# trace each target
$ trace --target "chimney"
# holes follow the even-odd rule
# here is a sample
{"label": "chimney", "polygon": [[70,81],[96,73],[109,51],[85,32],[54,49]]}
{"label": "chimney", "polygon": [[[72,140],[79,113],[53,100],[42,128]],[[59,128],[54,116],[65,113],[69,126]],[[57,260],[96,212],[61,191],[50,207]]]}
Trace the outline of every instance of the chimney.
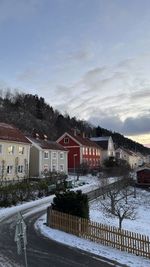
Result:
{"label": "chimney", "polygon": [[47,135],[44,134],[44,141],[47,141],[48,138]]}
{"label": "chimney", "polygon": [[84,138],[86,137],[86,136],[84,131],[82,134],[83,139]]}
{"label": "chimney", "polygon": [[77,130],[78,129],[74,128],[74,136],[77,136]]}
{"label": "chimney", "polygon": [[39,138],[39,134],[37,133],[36,132],[35,136],[38,141]]}

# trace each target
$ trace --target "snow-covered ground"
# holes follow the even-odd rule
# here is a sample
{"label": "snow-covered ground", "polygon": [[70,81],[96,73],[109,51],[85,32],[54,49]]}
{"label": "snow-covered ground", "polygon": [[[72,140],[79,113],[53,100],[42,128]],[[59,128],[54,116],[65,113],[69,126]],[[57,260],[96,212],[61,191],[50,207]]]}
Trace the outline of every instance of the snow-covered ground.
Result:
{"label": "snow-covered ground", "polygon": [[[43,216],[36,222],[35,227],[40,230],[42,234],[48,237],[57,241],[71,246],[76,247],[107,258],[113,260],[131,267],[150,267],[150,260],[134,255],[124,252],[119,251],[113,248],[94,243],[72,235],[62,232],[58,230],[51,229],[44,224],[46,221],[46,216]],[[135,198],[131,195],[128,200],[133,203],[136,207],[136,219],[134,220],[124,219],[123,224],[123,229],[129,230],[135,232],[136,232],[150,236],[150,229],[149,225],[150,219],[150,192],[144,191],[146,190],[137,189],[137,197]],[[90,203],[90,219],[94,221],[118,227],[118,219],[109,215],[103,213],[100,199],[96,199]]]}
{"label": "snow-covered ground", "polygon": [[[147,235],[150,237],[150,192],[137,188],[137,196],[135,199],[132,194],[128,199],[129,203],[133,203],[136,208],[136,216],[135,220],[125,219],[123,220],[122,227],[123,229],[142,234]],[[94,221],[109,225],[118,227],[118,218],[114,217],[115,216],[111,217],[110,214],[105,213],[102,211],[102,207],[100,199],[98,199],[91,202],[90,203],[90,219]]]}
{"label": "snow-covered ground", "polygon": [[[126,264],[126,266],[131,267],[150,267],[150,260],[145,259],[141,257],[140,257],[117,250],[113,248],[104,246],[75,236],[58,230],[52,229],[48,227],[44,224],[46,221],[46,215],[44,215],[36,222],[35,227],[36,229],[40,230],[41,233],[45,236],[58,242],[77,248],[93,253],[93,254],[101,256],[111,260],[115,262],[118,262],[122,264]],[[114,264],[115,267],[119,266],[116,264]]]}
{"label": "snow-covered ground", "polygon": [[[150,267],[150,260],[147,260],[141,257],[136,256],[119,251],[110,247],[106,247],[74,236],[60,231],[51,229],[44,224],[46,220],[46,215],[43,215],[36,223],[36,228],[40,229],[41,233],[46,236],[59,242],[88,251],[93,253],[121,263],[131,267]],[[143,190],[138,189],[137,198],[132,200],[137,202],[138,208],[137,216],[136,221],[131,221],[127,220],[123,222],[123,228],[128,229],[132,231],[136,231],[150,236],[149,222],[150,220],[149,208],[150,202],[150,193]],[[12,207],[8,208],[0,208],[0,222],[5,218],[10,215],[16,213],[17,211],[21,211],[25,209],[29,209],[27,216],[34,212],[43,209],[43,204],[45,208],[52,202],[54,195],[51,196]],[[110,216],[104,216],[100,210],[100,205],[99,200],[91,202],[90,207],[90,216],[91,220],[97,221],[118,226],[118,220],[115,218],[110,218]],[[80,177],[79,183],[85,182],[85,185],[80,186],[76,188],[76,190],[81,189],[84,193],[95,189],[100,186],[99,180],[95,177],[87,176],[89,177]],[[0,254],[0,263],[5,261]],[[113,182],[115,178],[110,178],[109,183]],[[11,266],[4,263],[2,266]],[[74,177],[69,177],[72,179]]]}

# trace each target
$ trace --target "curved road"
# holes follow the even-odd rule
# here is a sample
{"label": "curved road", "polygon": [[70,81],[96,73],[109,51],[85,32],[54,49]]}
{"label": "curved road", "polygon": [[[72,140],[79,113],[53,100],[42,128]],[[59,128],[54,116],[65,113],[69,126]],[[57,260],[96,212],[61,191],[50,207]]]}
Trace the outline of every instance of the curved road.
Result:
{"label": "curved road", "polygon": [[[97,256],[93,254],[87,253],[81,250],[74,248],[58,243],[43,236],[34,228],[34,224],[37,219],[45,212],[45,207],[43,211],[38,211],[33,208],[28,208],[21,213],[24,215],[27,228],[27,234],[28,242],[27,249],[28,267],[90,267],[101,267],[124,266],[117,263],[109,261],[107,259]],[[24,259],[24,255],[18,256],[17,253],[16,245],[14,241],[14,237],[16,222],[16,214],[9,216],[0,222],[0,266],[9,267],[9,266],[16,267],[20,267],[25,266]],[[2,265],[2,255],[5,260],[5,264]]]}

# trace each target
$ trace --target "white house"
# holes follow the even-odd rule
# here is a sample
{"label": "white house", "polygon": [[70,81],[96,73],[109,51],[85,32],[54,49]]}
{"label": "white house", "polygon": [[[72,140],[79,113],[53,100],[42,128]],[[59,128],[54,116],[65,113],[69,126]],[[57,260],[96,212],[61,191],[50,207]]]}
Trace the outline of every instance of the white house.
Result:
{"label": "white house", "polygon": [[116,158],[119,158],[127,161],[132,169],[134,169],[141,165],[143,163],[141,155],[138,155],[134,152],[130,150],[123,148],[118,148],[116,151]]}

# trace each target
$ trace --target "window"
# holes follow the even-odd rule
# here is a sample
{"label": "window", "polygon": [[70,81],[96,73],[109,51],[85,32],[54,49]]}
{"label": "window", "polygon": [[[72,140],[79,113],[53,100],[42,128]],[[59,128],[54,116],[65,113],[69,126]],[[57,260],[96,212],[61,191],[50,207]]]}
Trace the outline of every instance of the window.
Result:
{"label": "window", "polygon": [[64,157],[64,153],[62,151],[60,154],[60,159],[63,159]]}
{"label": "window", "polygon": [[85,148],[83,146],[82,150],[84,156],[85,153]]}
{"label": "window", "polygon": [[23,173],[23,165],[19,165],[18,168],[18,173]]}
{"label": "window", "polygon": [[53,158],[56,158],[56,152],[53,152]]}
{"label": "window", "polygon": [[91,148],[89,148],[89,155],[91,155]]}
{"label": "window", "polygon": [[64,170],[64,165],[62,163],[60,166],[60,171],[63,172]]}
{"label": "window", "polygon": [[20,146],[19,147],[19,153],[20,155],[24,154],[24,147]]}
{"label": "window", "polygon": [[69,138],[67,137],[64,138],[64,143],[67,144],[69,143]]}
{"label": "window", "polygon": [[2,144],[0,144],[0,154],[2,154]]}
{"label": "window", "polygon": [[48,159],[49,157],[49,153],[46,151],[44,151],[44,159]]}
{"label": "window", "polygon": [[7,167],[7,174],[12,174],[13,168],[13,167],[14,166],[10,165],[8,166]]}
{"label": "window", "polygon": [[14,154],[14,145],[13,147],[12,145],[8,147],[8,154],[10,155]]}
{"label": "window", "polygon": [[56,171],[56,165],[53,165],[52,167],[52,171]]}
{"label": "window", "polygon": [[86,153],[84,154],[88,155],[88,148],[86,146]]}

